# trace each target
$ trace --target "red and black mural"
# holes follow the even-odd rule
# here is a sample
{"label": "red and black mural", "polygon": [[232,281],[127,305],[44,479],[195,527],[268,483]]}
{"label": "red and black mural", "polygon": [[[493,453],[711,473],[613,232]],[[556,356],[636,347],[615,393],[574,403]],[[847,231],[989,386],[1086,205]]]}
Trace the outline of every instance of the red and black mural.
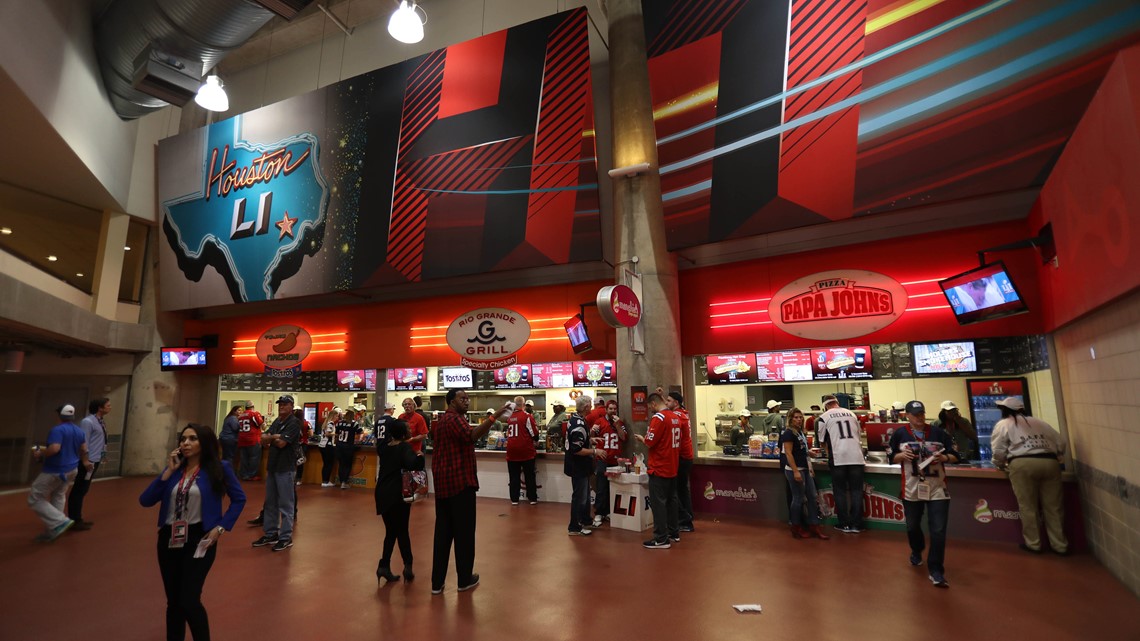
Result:
{"label": "red and black mural", "polygon": [[806,0],[644,0],[643,4],[669,247],[673,249],[940,202],[1041,187],[1118,50],[1140,38],[1140,5],[1131,0]]}
{"label": "red and black mural", "polygon": [[[600,259],[602,255],[592,114],[586,9],[576,9],[442,49],[163,141],[159,150],[159,188],[164,230],[162,308],[173,309],[263,300]],[[211,189],[221,179],[229,189]]]}

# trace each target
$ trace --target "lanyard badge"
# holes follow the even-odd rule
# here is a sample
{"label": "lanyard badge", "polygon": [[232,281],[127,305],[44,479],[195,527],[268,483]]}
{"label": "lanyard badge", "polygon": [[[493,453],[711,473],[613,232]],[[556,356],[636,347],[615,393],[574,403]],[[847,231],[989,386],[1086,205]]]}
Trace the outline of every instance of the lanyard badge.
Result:
{"label": "lanyard badge", "polygon": [[188,523],[184,517],[184,512],[187,506],[189,493],[199,473],[200,469],[188,478],[184,475],[179,481],[175,504],[175,518],[172,524],[171,536],[168,545],[170,549],[184,548],[188,538]]}

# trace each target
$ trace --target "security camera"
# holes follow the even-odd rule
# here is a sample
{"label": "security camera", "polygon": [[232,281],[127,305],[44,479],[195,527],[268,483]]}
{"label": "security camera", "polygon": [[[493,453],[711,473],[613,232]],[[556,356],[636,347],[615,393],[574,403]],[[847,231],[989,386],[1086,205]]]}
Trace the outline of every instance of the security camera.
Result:
{"label": "security camera", "polygon": [[632,177],[649,171],[651,165],[647,162],[637,164],[608,170],[608,174],[611,178],[628,177]]}

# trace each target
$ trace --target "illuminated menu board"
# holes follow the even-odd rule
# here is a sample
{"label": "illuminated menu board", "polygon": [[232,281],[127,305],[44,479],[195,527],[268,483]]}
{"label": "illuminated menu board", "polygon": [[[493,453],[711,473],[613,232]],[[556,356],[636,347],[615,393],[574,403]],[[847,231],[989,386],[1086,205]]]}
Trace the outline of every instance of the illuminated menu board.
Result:
{"label": "illuminated menu board", "polygon": [[534,387],[532,379],[532,366],[529,364],[519,364],[504,368],[496,369],[494,376],[494,385],[496,389],[528,389]]}
{"label": "illuminated menu board", "polygon": [[376,387],[376,370],[371,369],[367,370],[338,370],[336,374],[338,391],[375,391]]}
{"label": "illuminated menu board", "polygon": [[574,386],[574,364],[569,362],[534,364],[531,371],[535,388],[545,389],[560,388],[569,388]]}
{"label": "illuminated menu board", "polygon": [[603,361],[583,361],[570,363],[573,367],[573,387],[612,387],[616,385],[616,362],[609,360]]}
{"label": "illuminated menu board", "polygon": [[388,391],[427,391],[426,376],[426,368],[396,368],[388,370],[388,374],[387,387]]}
{"label": "illuminated menu board", "polygon": [[812,359],[810,350],[792,350],[788,351],[756,353],[756,381],[763,382],[808,381],[812,381]]}
{"label": "illuminated menu board", "polygon": [[756,372],[757,366],[755,353],[749,354],[733,354],[711,355],[707,356],[707,363],[708,379],[710,384],[720,384],[751,383],[756,382]]}
{"label": "illuminated menu board", "polygon": [[811,350],[812,368],[813,380],[864,379],[873,378],[872,361],[870,347],[866,346],[836,347]]}

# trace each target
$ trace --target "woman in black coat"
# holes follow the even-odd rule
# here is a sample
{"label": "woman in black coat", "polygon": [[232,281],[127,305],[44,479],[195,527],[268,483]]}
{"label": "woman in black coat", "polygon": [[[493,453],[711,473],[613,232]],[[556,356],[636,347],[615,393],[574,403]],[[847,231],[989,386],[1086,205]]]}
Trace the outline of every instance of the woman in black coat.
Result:
{"label": "woman in black coat", "polygon": [[378,579],[382,578],[389,582],[399,580],[399,576],[391,573],[391,560],[394,544],[398,542],[401,556],[404,563],[403,576],[408,581],[415,579],[412,567],[413,559],[409,531],[409,521],[411,505],[403,500],[402,472],[406,470],[424,470],[424,460],[422,453],[417,454],[408,443],[408,426],[405,421],[397,420],[389,428],[390,441],[377,446],[378,464],[378,476],[375,494],[377,514],[383,518],[386,530],[383,546],[383,552],[376,572]]}

